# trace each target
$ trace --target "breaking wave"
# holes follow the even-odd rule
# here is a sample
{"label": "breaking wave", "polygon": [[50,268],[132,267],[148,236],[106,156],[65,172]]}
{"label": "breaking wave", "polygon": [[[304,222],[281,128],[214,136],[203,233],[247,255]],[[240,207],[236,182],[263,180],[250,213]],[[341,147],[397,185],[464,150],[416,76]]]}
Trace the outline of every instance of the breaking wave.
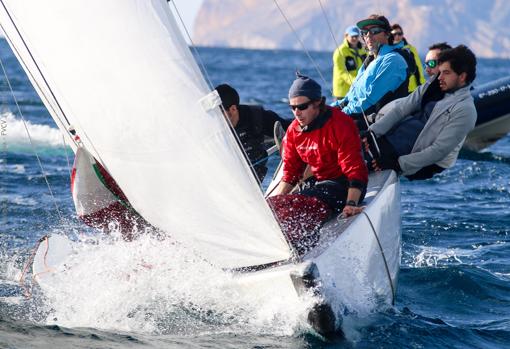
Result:
{"label": "breaking wave", "polygon": [[64,144],[62,135],[58,129],[45,125],[32,123],[31,121],[24,121],[10,112],[0,113],[0,147],[8,151],[17,152],[32,152],[31,142],[38,152],[53,151],[64,151]]}

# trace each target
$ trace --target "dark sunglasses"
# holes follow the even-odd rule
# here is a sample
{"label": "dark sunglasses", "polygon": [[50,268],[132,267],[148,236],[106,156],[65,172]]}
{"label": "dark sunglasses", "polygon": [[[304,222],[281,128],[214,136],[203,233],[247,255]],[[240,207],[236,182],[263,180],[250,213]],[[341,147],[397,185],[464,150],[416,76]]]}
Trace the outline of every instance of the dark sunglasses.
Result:
{"label": "dark sunglasses", "polygon": [[362,35],[364,36],[368,36],[368,34],[375,35],[376,35],[382,32],[385,32],[386,30],[380,27],[374,27],[367,30],[362,29],[361,32]]}
{"label": "dark sunglasses", "polygon": [[294,112],[297,109],[301,111],[303,111],[307,109],[307,108],[315,101],[311,100],[304,103],[296,105],[289,105],[289,106]]}
{"label": "dark sunglasses", "polygon": [[438,61],[436,60],[427,60],[429,61],[425,61],[425,65],[429,67],[430,68],[434,68],[438,65]]}
{"label": "dark sunglasses", "polygon": [[397,36],[403,36],[403,32],[391,32],[392,35]]}

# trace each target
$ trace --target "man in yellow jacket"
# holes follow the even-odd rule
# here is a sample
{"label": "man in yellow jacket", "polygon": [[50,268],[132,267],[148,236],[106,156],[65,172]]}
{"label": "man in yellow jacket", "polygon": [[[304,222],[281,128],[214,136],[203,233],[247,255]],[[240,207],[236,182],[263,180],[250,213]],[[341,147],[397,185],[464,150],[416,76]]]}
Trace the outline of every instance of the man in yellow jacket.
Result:
{"label": "man in yellow jacket", "polygon": [[394,39],[394,43],[397,44],[401,41],[404,41],[404,49],[407,49],[411,52],[416,64],[416,68],[409,78],[409,93],[413,92],[418,86],[425,83],[425,78],[423,69],[423,65],[420,58],[418,53],[415,47],[408,43],[404,36],[402,27],[398,24],[393,24],[391,27],[391,33]]}
{"label": "man in yellow jacket", "polygon": [[345,31],[343,43],[334,51],[333,58],[333,96],[337,99],[342,99],[347,93],[353,80],[356,76],[358,71],[366,57],[366,52],[359,39],[360,37],[360,32],[358,26],[350,26]]}

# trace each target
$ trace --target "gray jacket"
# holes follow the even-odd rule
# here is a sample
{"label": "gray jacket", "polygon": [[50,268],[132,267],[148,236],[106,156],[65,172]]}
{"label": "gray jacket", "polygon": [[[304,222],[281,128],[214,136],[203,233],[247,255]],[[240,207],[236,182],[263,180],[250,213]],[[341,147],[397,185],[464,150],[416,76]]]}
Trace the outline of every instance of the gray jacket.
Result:
{"label": "gray jacket", "polygon": [[[471,84],[446,95],[436,103],[429,118],[417,139],[410,154],[398,157],[398,161],[404,175],[412,175],[424,167],[435,164],[444,168],[452,167],[455,163],[461,148],[467,135],[475,126],[477,115],[470,89]],[[376,116],[376,122],[369,127],[378,137],[385,134],[400,121],[420,110],[422,98],[426,90],[430,85],[432,81],[428,81],[423,85],[419,86],[415,91],[408,96],[397,100],[382,109]]]}

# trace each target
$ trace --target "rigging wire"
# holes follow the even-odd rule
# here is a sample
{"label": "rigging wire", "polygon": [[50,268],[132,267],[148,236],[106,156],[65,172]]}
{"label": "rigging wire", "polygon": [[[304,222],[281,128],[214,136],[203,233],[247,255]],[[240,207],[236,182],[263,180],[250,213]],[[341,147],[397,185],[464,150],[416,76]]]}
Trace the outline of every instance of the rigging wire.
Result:
{"label": "rigging wire", "polygon": [[321,0],[318,0],[320,7],[328,27],[330,33],[333,40],[335,44],[335,49],[340,46],[337,40],[328,17],[326,12],[322,4]]}
{"label": "rigging wire", "polygon": [[[333,30],[326,12],[322,4],[321,0],[318,0],[321,10],[329,29],[330,33],[335,45],[333,52],[337,49],[340,45],[337,40]],[[347,75],[350,81],[351,86],[353,82],[353,80],[352,75],[348,74]]]}
{"label": "rigging wire", "polygon": [[[7,35],[8,31],[3,28],[2,23],[0,23],[0,27],[5,35],[11,46],[19,58],[19,60],[25,71],[31,77],[31,81],[34,81],[34,86],[38,91],[38,93],[42,100],[44,98],[53,111],[54,119],[60,123],[63,129],[64,129],[70,134],[71,123],[68,118],[41,69],[39,64],[37,62],[8,9],[2,0],[0,2],[10,20],[10,21],[29,56],[45,86],[49,92],[50,98],[39,83],[37,78],[35,77],[25,61],[23,60],[22,55],[18,50],[12,39]],[[86,138],[90,144],[91,148],[93,148],[101,163],[107,168],[104,162],[101,158],[93,143],[85,132],[83,128],[81,138]],[[64,117],[65,122],[61,121],[61,117]],[[73,135],[70,135],[71,139],[74,141]]]}
{"label": "rigging wire", "polygon": [[[386,273],[391,290],[392,296],[392,305],[394,305],[396,296],[395,291],[395,287],[392,280],[391,275],[386,257],[383,248],[381,244],[374,226],[370,218],[366,212],[362,211],[361,213],[366,217],[370,225],[372,231],[377,243],[383,260]],[[321,9],[329,28],[330,33],[335,45],[335,49],[339,47],[339,45],[337,41],[331,26],[326,12],[322,4],[321,0],[318,0]],[[353,80],[350,74],[348,74],[351,84],[352,85]],[[361,111],[365,119],[367,119],[364,110]]]}
{"label": "rigging wire", "polygon": [[[335,50],[339,47],[338,43],[336,39],[324,8],[323,8],[321,0],[318,0],[320,6],[323,14],[327,23],[328,23],[328,27],[330,31],[332,37],[336,46],[335,45]],[[364,110],[362,109],[361,108],[361,113],[365,122],[368,127],[370,124]],[[380,153],[379,145],[378,144],[374,137],[372,137],[372,139],[376,148],[377,152]],[[348,74],[347,75],[349,78],[351,86],[353,82],[353,80],[352,75]],[[371,156],[373,156],[372,153]]]}
{"label": "rigging wire", "polygon": [[179,11],[176,5],[174,0],[167,0],[168,3],[172,3],[176,13],[189,41],[197,59],[200,66],[203,72],[211,90],[213,89],[213,85],[204,64],[198,51],[185,24]]}
{"label": "rigging wire", "polygon": [[[189,41],[197,59],[201,69],[204,74],[210,89],[213,90],[213,85],[207,70],[203,61],[195,45],[178,9],[176,5],[175,0],[167,0],[168,3],[172,3],[176,13]],[[252,164],[245,150],[239,137],[236,132],[232,132],[245,158],[249,165],[251,171],[259,187],[261,186],[261,182],[258,176],[254,167],[258,163]],[[219,106],[228,124],[233,131],[235,129],[227,115],[222,105]]]}
{"label": "rigging wire", "polygon": [[49,192],[51,196],[57,213],[61,222],[65,222],[61,213],[55,196],[52,190],[47,176],[38,153],[34,144],[28,128],[26,120],[22,112],[17,99],[14,93],[12,86],[8,77],[2,60],[0,58],[0,65],[6,80],[8,86],[13,98],[17,108],[17,110],[23,122],[24,127],[27,133],[28,138],[33,152],[37,160],[40,169],[47,186]]}
{"label": "rigging wire", "polygon": [[303,42],[300,38],[295,29],[292,25],[282,9],[278,3],[277,0],[273,0],[278,9],[293,33],[301,46],[303,50],[314,66],[324,84],[328,86],[328,84],[321,71],[317,63],[313,58],[310,53],[306,48]]}

